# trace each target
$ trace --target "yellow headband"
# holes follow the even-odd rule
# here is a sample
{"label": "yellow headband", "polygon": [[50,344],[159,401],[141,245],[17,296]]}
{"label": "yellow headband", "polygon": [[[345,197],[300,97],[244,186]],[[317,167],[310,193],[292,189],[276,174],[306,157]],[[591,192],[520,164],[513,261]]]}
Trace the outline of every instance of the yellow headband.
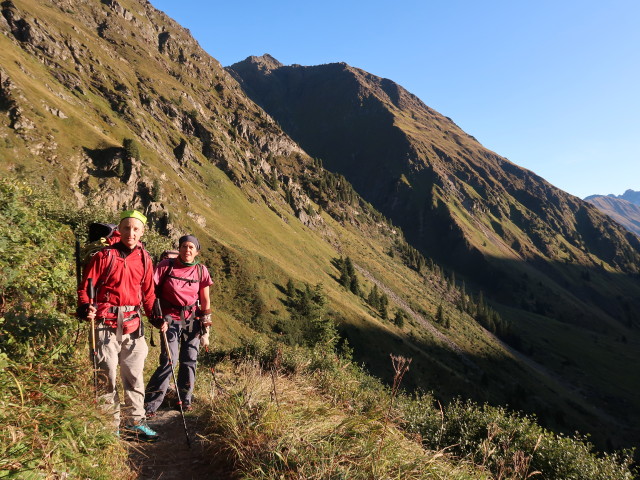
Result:
{"label": "yellow headband", "polygon": [[128,218],[135,218],[139,220],[144,224],[148,223],[147,222],[147,219],[143,214],[136,210],[129,210],[122,212],[120,216],[120,220],[122,220]]}

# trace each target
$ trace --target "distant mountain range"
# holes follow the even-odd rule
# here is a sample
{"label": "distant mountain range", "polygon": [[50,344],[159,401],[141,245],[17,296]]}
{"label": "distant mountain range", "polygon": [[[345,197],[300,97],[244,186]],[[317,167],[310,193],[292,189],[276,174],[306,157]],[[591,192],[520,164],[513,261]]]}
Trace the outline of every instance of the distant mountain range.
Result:
{"label": "distant mountain range", "polygon": [[592,195],[585,198],[584,200],[591,203],[602,212],[606,214],[612,218],[630,231],[640,235],[640,192],[629,189],[624,194],[616,196],[612,194],[606,195]]}

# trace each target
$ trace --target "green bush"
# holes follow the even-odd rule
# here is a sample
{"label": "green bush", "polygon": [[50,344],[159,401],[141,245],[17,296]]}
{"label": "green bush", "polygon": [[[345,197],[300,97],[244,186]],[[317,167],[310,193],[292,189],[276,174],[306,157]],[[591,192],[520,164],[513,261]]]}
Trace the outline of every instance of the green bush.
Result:
{"label": "green bush", "polygon": [[85,335],[79,335],[85,328],[68,314],[75,308],[75,275],[73,259],[74,236],[72,228],[86,225],[90,212],[75,211],[59,202],[59,195],[44,188],[30,186],[15,179],[0,179],[0,296],[2,300],[0,322],[0,453],[0,477],[19,478],[110,478],[114,474],[129,475],[125,452],[94,406],[91,389],[87,389],[91,370],[83,347]]}
{"label": "green bush", "polygon": [[456,401],[441,409],[435,407],[431,395],[423,395],[414,399],[404,398],[402,408],[406,430],[422,435],[424,446],[430,449],[445,449],[485,467],[500,478],[525,478],[535,472],[540,472],[540,477],[546,479],[571,480],[630,480],[634,477],[630,470],[632,459],[631,451],[612,455],[597,455],[593,446],[585,438],[577,436],[572,438],[555,434],[539,426],[533,418],[508,412],[504,408],[481,405],[468,401]]}

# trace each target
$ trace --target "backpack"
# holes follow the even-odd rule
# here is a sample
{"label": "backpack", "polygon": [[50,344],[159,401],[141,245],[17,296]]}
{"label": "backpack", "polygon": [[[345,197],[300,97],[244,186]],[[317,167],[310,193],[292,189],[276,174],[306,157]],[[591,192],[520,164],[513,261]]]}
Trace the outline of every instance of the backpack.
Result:
{"label": "backpack", "polygon": [[88,228],[88,241],[82,247],[80,242],[76,237],[75,248],[76,271],[77,279],[77,284],[79,288],[83,279],[86,267],[93,256],[103,248],[118,242],[120,238],[120,235],[115,224],[101,223],[91,223]]}
{"label": "backpack", "polygon": [[[172,305],[167,302],[161,297],[162,287],[167,278],[171,278],[184,281],[190,284],[195,283],[199,284],[202,280],[203,274],[203,264],[197,264],[198,275],[198,279],[179,277],[172,274],[174,267],[175,258],[169,258],[170,265],[166,272],[159,281],[156,287],[156,296],[159,300],[161,305],[166,305],[178,309],[180,312],[180,320],[183,322],[190,322],[196,313],[196,310],[191,310],[195,307],[199,306],[199,296],[194,304],[182,306]],[[192,311],[188,318],[185,315],[185,311]],[[192,323],[187,323],[189,326],[189,332],[193,325]]]}

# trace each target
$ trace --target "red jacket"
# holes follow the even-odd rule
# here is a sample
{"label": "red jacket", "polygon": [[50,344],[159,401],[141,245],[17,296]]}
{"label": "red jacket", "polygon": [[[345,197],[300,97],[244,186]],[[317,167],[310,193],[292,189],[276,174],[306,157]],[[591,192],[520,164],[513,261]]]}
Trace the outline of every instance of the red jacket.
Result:
{"label": "red jacket", "polygon": [[[78,293],[79,305],[89,303],[87,292],[88,279],[92,278],[97,290],[97,298],[93,301],[97,303],[96,319],[105,319],[106,326],[115,327],[117,315],[109,310],[113,306],[137,306],[142,305],[146,314],[151,314],[155,299],[152,261],[148,253],[141,246],[137,246],[131,251],[120,242],[101,250],[93,256],[84,273],[84,278]],[[123,334],[130,333],[138,329],[140,317],[124,322]],[[125,320],[136,313],[128,311],[125,315]]]}

